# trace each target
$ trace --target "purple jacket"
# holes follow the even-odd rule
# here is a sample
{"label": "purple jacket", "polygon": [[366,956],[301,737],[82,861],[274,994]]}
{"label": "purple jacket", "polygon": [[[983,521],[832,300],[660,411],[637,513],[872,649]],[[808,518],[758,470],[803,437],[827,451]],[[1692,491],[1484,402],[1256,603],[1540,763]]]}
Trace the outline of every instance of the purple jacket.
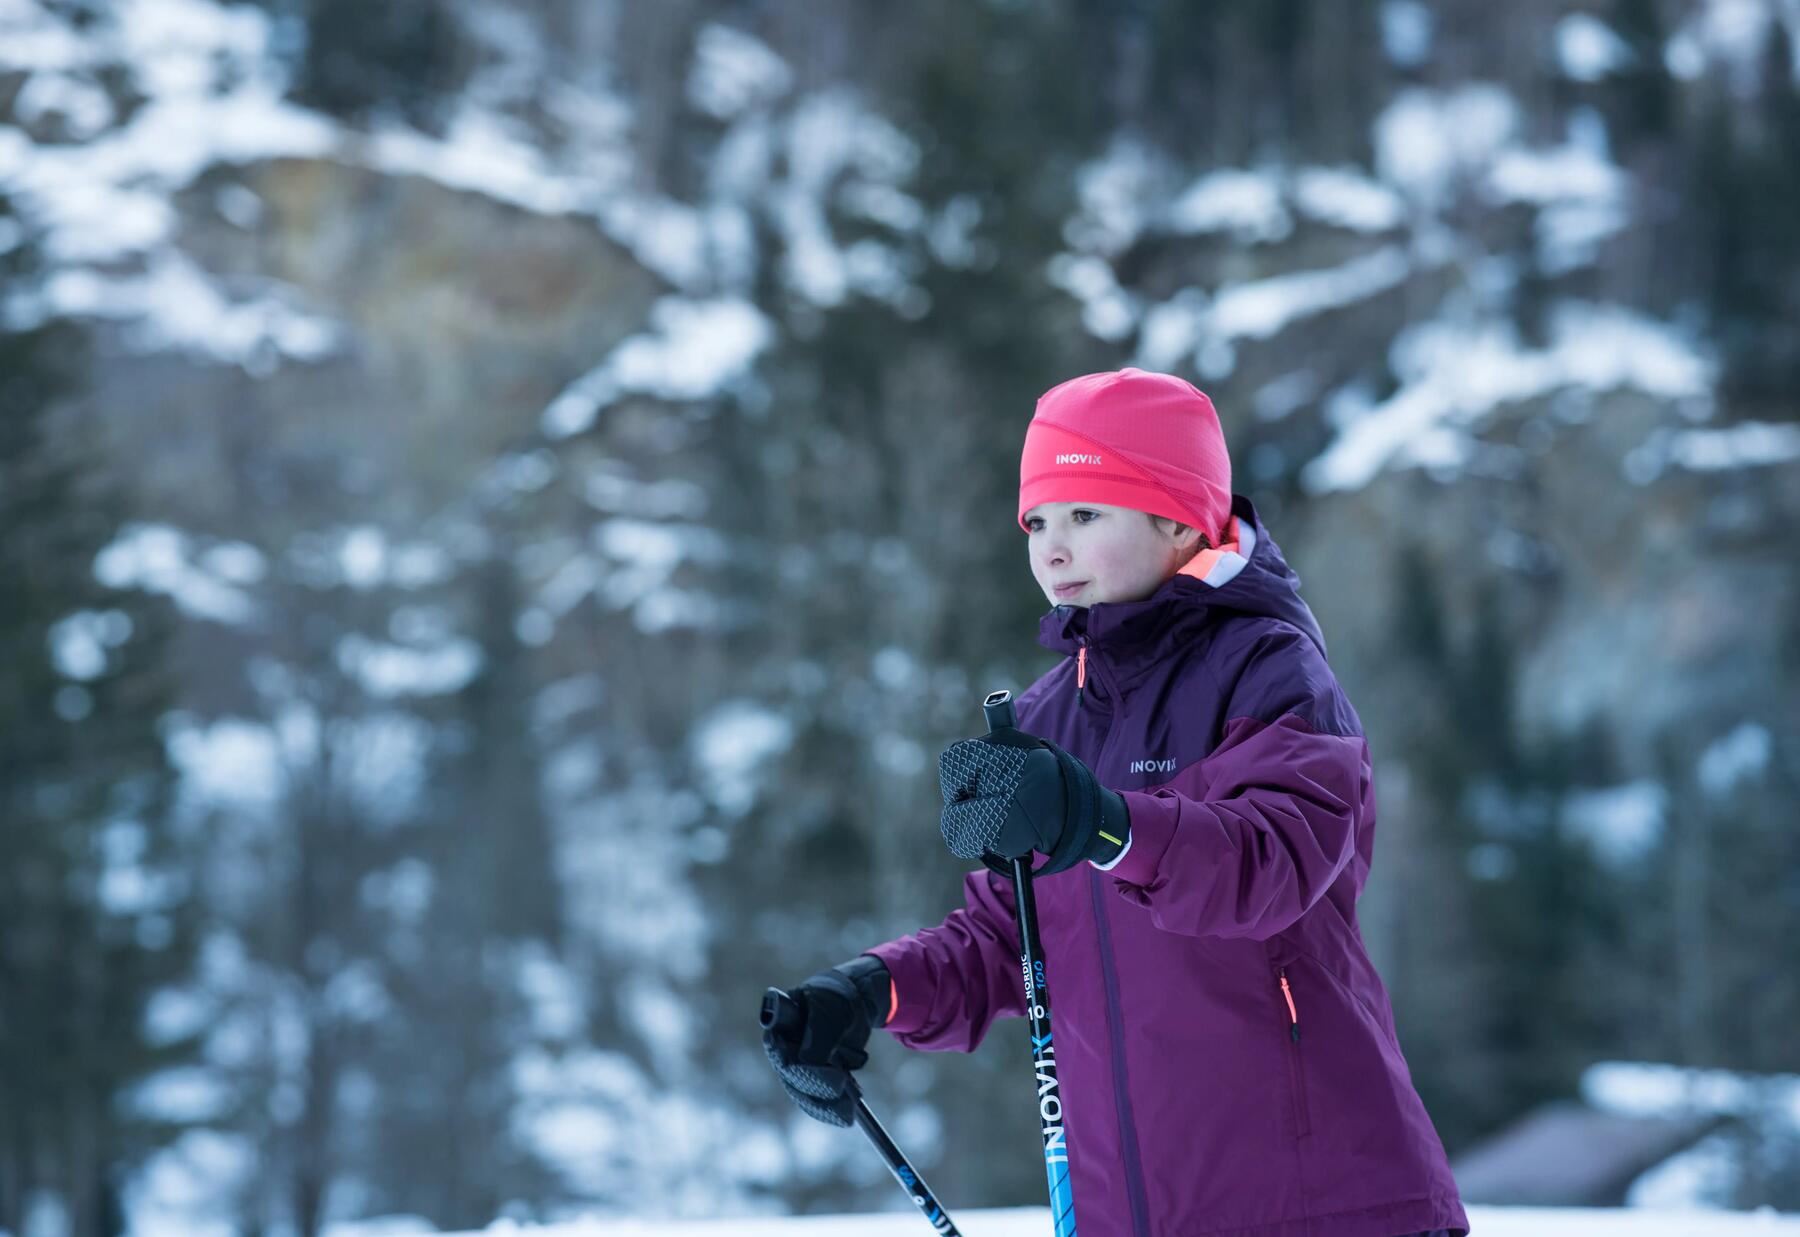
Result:
{"label": "purple jacket", "polygon": [[[1131,845],[1109,872],[1086,863],[1035,884],[1068,1134],[1075,1214],[1082,1237],[1376,1237],[1469,1227],[1439,1138],[1410,1080],[1385,989],[1363,947],[1354,906],[1372,864],[1375,810],[1369,753],[1358,718],[1327,664],[1322,637],[1289,569],[1246,498],[1235,498],[1243,555],[1225,554],[1204,579],[1176,574],[1145,601],[1054,608],[1041,620],[1039,643],[1070,655],[1018,698],[1019,728],[1061,744],[1124,797],[1131,817]],[[973,1051],[996,1018],[1024,1014],[1010,883],[984,869],[965,878],[966,905],[934,927],[870,949],[890,968],[899,1002],[887,1029],[913,1049]],[[1030,1048],[1022,1031],[1017,1044],[1023,1090]],[[1085,646],[1087,676],[1077,703],[1077,652]]]}

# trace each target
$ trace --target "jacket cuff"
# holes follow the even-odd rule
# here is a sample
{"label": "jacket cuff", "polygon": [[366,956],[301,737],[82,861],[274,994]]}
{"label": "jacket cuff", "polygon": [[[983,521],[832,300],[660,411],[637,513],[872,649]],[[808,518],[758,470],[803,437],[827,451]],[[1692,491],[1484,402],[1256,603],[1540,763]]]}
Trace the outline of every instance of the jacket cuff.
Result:
{"label": "jacket cuff", "polygon": [[1174,835],[1174,811],[1169,803],[1149,792],[1124,791],[1119,793],[1126,804],[1130,819],[1130,831],[1126,848],[1107,871],[1116,880],[1139,886],[1148,886],[1155,880],[1162,859]]}
{"label": "jacket cuff", "polygon": [[882,961],[890,975],[888,1020],[878,1025],[895,1035],[918,1031],[923,1028],[930,1012],[930,1001],[923,995],[930,991],[930,984],[923,965],[915,950],[908,949],[904,938],[863,951]]}

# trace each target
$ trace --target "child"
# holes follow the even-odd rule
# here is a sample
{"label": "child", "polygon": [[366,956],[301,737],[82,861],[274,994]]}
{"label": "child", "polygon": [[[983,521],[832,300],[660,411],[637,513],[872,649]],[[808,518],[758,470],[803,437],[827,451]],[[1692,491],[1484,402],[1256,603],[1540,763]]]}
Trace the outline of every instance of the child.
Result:
{"label": "child", "polygon": [[[1017,698],[1017,730],[1074,758],[1028,761],[996,848],[1009,857],[1041,852],[1034,884],[1054,1022],[1076,1216],[1083,1237],[1404,1237],[1469,1229],[1440,1141],[1409,1078],[1384,987],[1363,948],[1354,907],[1373,858],[1375,807],[1369,753],[1358,718],[1327,664],[1322,636],[1290,570],[1247,499],[1232,495],[1223,433],[1208,397],[1177,377],[1128,369],[1071,379],[1042,396],[1024,442],[1019,513],[1035,578],[1054,608],[1040,620],[1039,642],[1068,656]],[[820,1119],[848,1125],[853,1106],[842,1090],[876,1024],[913,1049],[973,1051],[996,1018],[1025,1013],[1010,881],[984,868],[965,878],[965,903],[938,926],[886,943],[799,985],[802,1029],[766,1044],[795,1101]],[[980,778],[955,787],[945,760],[945,834]],[[1000,750],[983,737],[952,747],[965,770]]]}

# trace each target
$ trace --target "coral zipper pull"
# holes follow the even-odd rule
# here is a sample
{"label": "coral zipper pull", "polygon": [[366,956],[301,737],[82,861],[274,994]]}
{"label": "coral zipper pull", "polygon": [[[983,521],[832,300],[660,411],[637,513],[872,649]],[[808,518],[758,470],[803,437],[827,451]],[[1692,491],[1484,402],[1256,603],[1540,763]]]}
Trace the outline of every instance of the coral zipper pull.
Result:
{"label": "coral zipper pull", "polygon": [[1088,648],[1084,639],[1079,650],[1078,658],[1077,703],[1078,708],[1081,706],[1087,671]]}
{"label": "coral zipper pull", "polygon": [[1297,1011],[1285,969],[1281,968],[1278,972],[1280,980],[1280,986],[1288,1007],[1291,1021],[1290,1034],[1293,1042],[1298,1043],[1300,1038],[1300,1031],[1298,1023]]}

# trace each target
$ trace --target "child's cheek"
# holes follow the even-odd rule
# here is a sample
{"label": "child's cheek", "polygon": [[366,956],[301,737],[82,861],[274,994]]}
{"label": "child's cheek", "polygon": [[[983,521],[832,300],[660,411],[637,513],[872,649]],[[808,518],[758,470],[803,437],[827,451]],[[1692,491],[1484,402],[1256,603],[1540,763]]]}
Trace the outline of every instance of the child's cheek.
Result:
{"label": "child's cheek", "polygon": [[1090,547],[1088,562],[1090,570],[1086,573],[1099,582],[1112,585],[1117,582],[1124,558],[1120,547],[1106,542],[1100,542]]}

